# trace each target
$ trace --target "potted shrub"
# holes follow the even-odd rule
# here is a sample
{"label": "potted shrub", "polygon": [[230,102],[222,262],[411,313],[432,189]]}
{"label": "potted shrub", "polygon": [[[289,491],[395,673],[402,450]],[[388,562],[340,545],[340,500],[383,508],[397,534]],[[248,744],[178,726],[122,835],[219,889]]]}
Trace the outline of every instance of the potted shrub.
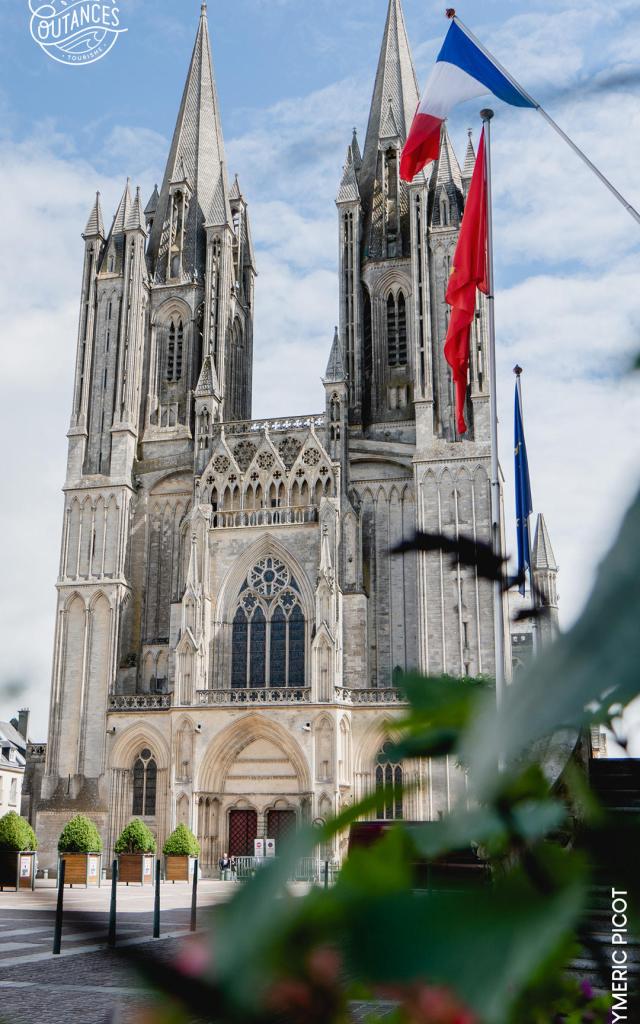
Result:
{"label": "potted shrub", "polygon": [[149,828],[140,819],[132,819],[124,828],[115,845],[115,852],[118,856],[118,881],[129,883],[152,884],[154,879],[154,868],[156,845],[155,839]]}
{"label": "potted shrub", "polygon": [[7,886],[18,889],[25,888],[33,889],[35,885],[37,840],[31,825],[13,810],[0,818],[0,890]]}
{"label": "potted shrub", "polygon": [[194,835],[184,824],[180,824],[167,839],[162,850],[165,856],[165,878],[173,882],[182,880],[189,881],[193,874],[195,861],[200,852],[200,847]]}
{"label": "potted shrub", "polygon": [[58,843],[59,861],[65,861],[65,884],[83,884],[87,886],[100,885],[101,879],[101,861],[102,841],[95,823],[83,815],[78,814],[67,822],[60,835]]}

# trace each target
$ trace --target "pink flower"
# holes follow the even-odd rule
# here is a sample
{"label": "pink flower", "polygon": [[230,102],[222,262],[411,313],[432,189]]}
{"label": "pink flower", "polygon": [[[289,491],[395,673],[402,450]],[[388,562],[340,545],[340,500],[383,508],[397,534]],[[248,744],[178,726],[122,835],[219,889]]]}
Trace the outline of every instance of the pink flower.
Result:
{"label": "pink flower", "polygon": [[200,937],[187,939],[183,944],[175,960],[175,965],[178,971],[187,976],[197,978],[203,975],[211,963],[211,949],[207,942]]}

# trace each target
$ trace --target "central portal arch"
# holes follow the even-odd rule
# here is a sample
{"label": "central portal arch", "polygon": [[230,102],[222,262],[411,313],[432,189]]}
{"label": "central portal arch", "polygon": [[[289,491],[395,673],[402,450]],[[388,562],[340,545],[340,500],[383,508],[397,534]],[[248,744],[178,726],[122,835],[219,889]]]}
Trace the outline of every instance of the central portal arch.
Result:
{"label": "central portal arch", "polygon": [[[202,848],[209,852],[203,866],[208,872],[214,870],[221,853],[226,852],[239,856],[252,856],[254,838],[275,838],[277,843],[285,842],[300,822],[308,817],[311,792],[311,771],[306,757],[289,729],[258,713],[250,713],[237,720],[221,732],[211,744],[201,764],[197,782],[199,800],[206,807],[215,804],[217,811],[216,815],[204,814],[197,825]],[[270,829],[278,833],[271,836]]]}

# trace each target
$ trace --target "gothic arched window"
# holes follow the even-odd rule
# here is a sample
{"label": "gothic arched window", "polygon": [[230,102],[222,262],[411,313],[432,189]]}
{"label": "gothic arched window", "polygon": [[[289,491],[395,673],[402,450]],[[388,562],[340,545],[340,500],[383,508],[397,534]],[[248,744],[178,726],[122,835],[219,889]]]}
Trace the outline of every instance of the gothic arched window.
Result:
{"label": "gothic arched window", "polygon": [[177,326],[172,319],[169,328],[167,354],[167,368],[166,377],[167,381],[180,381],[182,374],[184,335],[184,329],[182,320],[179,321]]}
{"label": "gothic arched window", "polygon": [[398,256],[398,196],[399,188],[397,151],[391,147],[385,154],[385,172],[386,200],[385,206],[386,218],[386,234],[387,256],[392,259]]}
{"label": "gothic arched window", "polygon": [[440,197],[439,205],[440,209],[440,227],[449,226],[450,222],[450,209],[448,196],[443,192]]}
{"label": "gothic arched window", "polygon": [[232,661],[231,682],[232,688],[301,687],[305,685],[305,622],[298,585],[286,566],[278,559],[268,555],[251,569],[241,590],[232,625]]}
{"label": "gothic arched window", "polygon": [[376,773],[376,792],[378,800],[376,810],[376,818],[390,820],[403,818],[403,798],[402,794],[403,774],[402,764],[393,762],[389,759],[391,746],[388,741],[382,748],[377,758]]}
{"label": "gothic arched window", "polygon": [[157,766],[149,748],[144,748],[135,762],[133,770],[133,798],[132,815],[154,816],[156,811]]}
{"label": "gothic arched window", "polygon": [[406,303],[404,295],[400,290],[396,296],[390,294],[387,301],[387,341],[388,365],[392,367],[405,366],[407,362],[407,336]]}

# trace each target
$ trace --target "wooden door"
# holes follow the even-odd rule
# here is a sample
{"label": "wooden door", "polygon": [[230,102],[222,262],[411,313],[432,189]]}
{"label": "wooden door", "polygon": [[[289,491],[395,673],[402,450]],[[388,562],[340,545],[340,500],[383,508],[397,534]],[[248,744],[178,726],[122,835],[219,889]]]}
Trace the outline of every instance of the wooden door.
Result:
{"label": "wooden door", "polygon": [[229,812],[229,841],[228,854],[235,856],[252,856],[254,852],[254,840],[257,836],[257,812],[252,810],[242,810],[236,809]]}

